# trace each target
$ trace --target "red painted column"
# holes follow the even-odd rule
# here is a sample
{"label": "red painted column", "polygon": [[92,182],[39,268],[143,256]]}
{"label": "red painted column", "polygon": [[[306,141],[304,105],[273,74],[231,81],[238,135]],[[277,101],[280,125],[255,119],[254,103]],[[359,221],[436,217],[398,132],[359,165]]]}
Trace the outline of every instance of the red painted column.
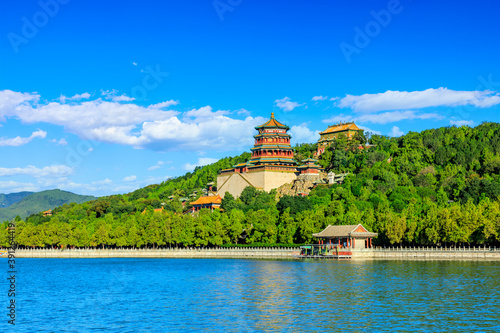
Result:
{"label": "red painted column", "polygon": [[353,237],[352,242],[352,247],[355,248],[355,240]]}

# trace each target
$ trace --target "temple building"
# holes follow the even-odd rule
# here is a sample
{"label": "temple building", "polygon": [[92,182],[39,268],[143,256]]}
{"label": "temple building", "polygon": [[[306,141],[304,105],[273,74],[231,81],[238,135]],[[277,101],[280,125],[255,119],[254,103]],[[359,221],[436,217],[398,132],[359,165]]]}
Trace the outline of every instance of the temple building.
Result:
{"label": "temple building", "polygon": [[316,154],[317,157],[321,155],[330,144],[341,134],[346,136],[348,140],[352,139],[356,134],[363,130],[359,128],[352,122],[345,123],[340,123],[335,125],[329,126],[325,131],[318,133],[320,134],[320,138],[318,142],[318,146]]}
{"label": "temple building", "polygon": [[231,169],[222,170],[217,178],[217,192],[219,196],[224,197],[225,193],[229,191],[234,197],[238,197],[246,186],[252,186],[260,190],[269,191],[294,180],[302,173],[318,174],[316,170],[320,167],[313,164],[315,160],[307,160],[307,166],[298,168],[294,159],[293,149],[290,142],[291,137],[288,133],[289,127],[276,120],[273,112],[268,122],[254,128],[259,132],[254,136],[255,140],[254,147],[251,148],[252,156],[248,162],[236,165]]}

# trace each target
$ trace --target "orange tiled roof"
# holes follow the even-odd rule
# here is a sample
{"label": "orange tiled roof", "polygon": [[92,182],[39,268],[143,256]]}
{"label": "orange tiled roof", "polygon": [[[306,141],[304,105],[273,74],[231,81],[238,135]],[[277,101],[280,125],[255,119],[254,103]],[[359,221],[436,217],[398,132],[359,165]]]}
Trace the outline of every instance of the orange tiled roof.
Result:
{"label": "orange tiled roof", "polygon": [[324,131],[319,133],[321,134],[319,135],[324,134],[339,132],[349,130],[354,130],[356,131],[361,130],[353,123],[346,123],[344,124],[339,124],[329,127]]}
{"label": "orange tiled roof", "polygon": [[265,127],[276,127],[287,128],[289,127],[281,123],[274,118],[274,113],[271,113],[271,117],[270,120],[265,123],[261,125],[256,127],[256,129],[262,128]]}
{"label": "orange tiled roof", "polygon": [[216,196],[205,196],[201,197],[195,201],[190,204],[193,205],[200,205],[213,203],[211,204],[221,204],[222,198],[218,195]]}

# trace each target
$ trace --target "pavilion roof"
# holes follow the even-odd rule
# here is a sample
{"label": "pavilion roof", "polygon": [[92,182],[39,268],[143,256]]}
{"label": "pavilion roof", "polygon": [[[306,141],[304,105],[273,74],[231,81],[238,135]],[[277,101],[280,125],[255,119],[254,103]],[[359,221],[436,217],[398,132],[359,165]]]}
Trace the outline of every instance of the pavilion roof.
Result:
{"label": "pavilion roof", "polygon": [[320,135],[323,134],[327,134],[331,133],[340,132],[348,130],[352,130],[359,131],[360,129],[353,123],[355,122],[349,122],[351,123],[346,123],[334,125],[329,127],[324,131],[319,133]]}
{"label": "pavilion roof", "polygon": [[368,238],[377,237],[379,233],[370,232],[360,224],[355,225],[335,225],[337,226],[328,225],[324,230],[319,233],[313,234],[313,237],[322,238],[350,237],[363,238]]}
{"label": "pavilion roof", "polygon": [[282,128],[288,130],[289,128],[289,127],[281,123],[275,119],[274,114],[275,113],[271,113],[271,118],[265,123],[259,126],[255,127],[255,129],[268,128]]}
{"label": "pavilion roof", "polygon": [[218,195],[216,196],[204,196],[199,198],[195,201],[191,203],[191,205],[195,205],[214,204],[221,204],[222,198]]}

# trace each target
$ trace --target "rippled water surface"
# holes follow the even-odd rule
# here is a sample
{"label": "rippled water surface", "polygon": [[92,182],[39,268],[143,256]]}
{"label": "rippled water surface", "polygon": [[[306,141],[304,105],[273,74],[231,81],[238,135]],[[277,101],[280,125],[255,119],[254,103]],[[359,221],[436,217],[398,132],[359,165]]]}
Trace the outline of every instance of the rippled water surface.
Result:
{"label": "rippled water surface", "polygon": [[[220,332],[282,331],[289,332],[341,332],[412,331],[441,332],[464,331],[500,332],[500,262],[460,261],[292,261],[217,259],[18,259],[17,332],[183,332],[187,331]],[[6,293],[7,284],[2,282],[2,294]]]}

